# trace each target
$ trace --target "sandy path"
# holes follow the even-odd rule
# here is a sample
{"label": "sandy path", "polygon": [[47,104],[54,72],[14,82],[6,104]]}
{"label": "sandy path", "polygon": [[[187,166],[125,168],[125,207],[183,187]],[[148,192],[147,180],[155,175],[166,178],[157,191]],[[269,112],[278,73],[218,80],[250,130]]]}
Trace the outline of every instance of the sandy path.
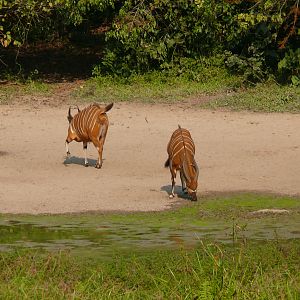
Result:
{"label": "sandy path", "polygon": [[[64,143],[67,127],[66,113],[68,107],[40,107],[0,106],[0,213],[56,213],[107,210],[137,211],[159,210],[169,207],[179,199],[169,200],[166,191],[170,189],[170,177],[169,170],[162,167],[166,158],[166,145],[172,132],[179,123],[190,130],[196,144],[196,159],[200,166],[199,195],[214,191],[232,191],[245,190],[268,191],[289,194],[300,194],[300,116],[289,114],[266,114],[219,112],[196,110],[180,106],[129,104],[116,104],[109,114],[111,124],[104,149],[104,164],[101,170],[83,167],[82,144],[74,142],[70,145],[72,158],[64,165]],[[94,164],[97,154],[94,146],[89,145],[89,161]]]}

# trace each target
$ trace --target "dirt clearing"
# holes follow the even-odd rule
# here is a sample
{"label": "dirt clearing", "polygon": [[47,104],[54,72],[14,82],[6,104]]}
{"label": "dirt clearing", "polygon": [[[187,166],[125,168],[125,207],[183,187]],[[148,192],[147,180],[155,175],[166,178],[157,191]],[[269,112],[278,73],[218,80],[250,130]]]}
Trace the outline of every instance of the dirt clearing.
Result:
{"label": "dirt clearing", "polygon": [[[149,211],[166,209],[179,200],[187,201],[181,198],[167,199],[171,183],[169,170],[162,167],[167,157],[166,146],[171,134],[178,124],[190,130],[196,145],[196,159],[200,167],[198,197],[201,202],[201,196],[214,191],[224,192],[245,190],[281,193],[292,195],[300,194],[300,115],[284,114],[261,114],[241,112],[215,112],[190,108],[184,105],[152,105],[116,103],[109,113],[110,126],[104,148],[104,161],[102,169],[98,170],[93,167],[96,161],[97,153],[92,143],[88,146],[89,162],[92,166],[85,168],[82,147],[82,143],[71,142],[70,146],[71,158],[66,160],[64,143],[67,132],[67,106],[59,107],[39,106],[0,106],[0,134],[1,138],[0,151],[0,213],[59,213],[93,211]],[[179,175],[176,183],[180,185]]]}

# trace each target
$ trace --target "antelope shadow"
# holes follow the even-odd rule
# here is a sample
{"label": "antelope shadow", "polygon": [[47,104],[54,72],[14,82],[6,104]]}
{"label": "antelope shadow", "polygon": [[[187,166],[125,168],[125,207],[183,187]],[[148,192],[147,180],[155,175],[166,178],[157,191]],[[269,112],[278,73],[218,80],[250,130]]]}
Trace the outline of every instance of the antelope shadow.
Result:
{"label": "antelope shadow", "polygon": [[9,155],[9,152],[5,151],[1,151],[0,149],[0,158],[1,156],[5,156]]}
{"label": "antelope shadow", "polygon": [[[186,200],[191,200],[190,196],[182,191],[182,189],[181,185],[175,185],[174,193],[176,194],[178,198]],[[161,191],[162,191],[166,192],[169,196],[171,194],[172,186],[173,185],[165,185],[161,187]]]}
{"label": "antelope shadow", "polygon": [[[73,164],[85,166],[84,162],[84,158],[82,157],[70,156],[72,157],[66,158],[65,158],[64,162],[63,160],[63,164],[66,166]],[[95,165],[97,162],[97,160],[93,159],[88,159],[89,166],[95,166]]]}

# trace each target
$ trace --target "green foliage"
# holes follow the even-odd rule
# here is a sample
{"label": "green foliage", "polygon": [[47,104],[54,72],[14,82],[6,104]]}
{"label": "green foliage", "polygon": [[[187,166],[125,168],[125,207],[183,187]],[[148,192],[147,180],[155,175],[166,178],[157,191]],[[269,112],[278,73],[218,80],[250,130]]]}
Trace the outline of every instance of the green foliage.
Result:
{"label": "green foliage", "polygon": [[[266,80],[270,74],[277,74],[278,62],[290,51],[295,51],[299,42],[298,29],[298,10],[297,2],[290,0],[283,3],[266,0],[258,2],[254,5],[249,1],[235,1],[231,3],[227,1],[195,1],[181,0],[177,2],[148,0],[149,1],[125,1],[106,36],[107,45],[101,65],[97,67],[97,73],[107,73],[125,76],[136,73],[143,73],[153,69],[165,71],[173,68],[189,71],[190,59],[197,60],[226,51],[225,64],[232,72],[242,75],[245,81],[258,82]],[[292,67],[291,76],[286,77],[287,81],[293,80],[294,84],[298,82],[297,75],[292,74],[296,70]],[[288,65],[292,66],[293,58]],[[291,28],[291,18],[293,18],[293,24]],[[289,60],[290,56],[286,56],[285,60]]]}
{"label": "green foliage", "polygon": [[283,59],[279,61],[278,66],[279,73],[283,82],[286,81],[293,82],[291,83],[295,86],[300,86],[300,50],[299,48],[294,50],[291,49],[285,53],[285,55]]}
{"label": "green foliage", "polygon": [[[174,75],[186,72],[191,80],[198,80],[202,69],[195,71],[195,61],[200,63],[208,57],[226,54],[225,63],[230,70],[243,76],[245,81],[260,82],[267,79],[271,75],[277,77],[283,82],[290,82],[294,85],[299,85],[299,50],[300,38],[299,22],[300,9],[298,0],[275,1],[269,0],[256,1],[226,0],[211,1],[207,0],[187,0],[169,1],[147,0],[143,1],[133,0],[118,1],[114,0],[47,0],[43,1],[33,0],[0,0],[0,16],[2,21],[0,27],[0,42],[3,47],[13,46],[18,47],[27,42],[33,42],[37,40],[50,40],[68,36],[73,32],[82,31],[86,33],[96,28],[106,37],[103,46],[103,58],[93,71],[97,76],[107,74],[127,77],[136,74],[141,74],[156,70],[170,72]],[[225,61],[219,60],[219,68]]]}
{"label": "green foliage", "polygon": [[243,76],[244,81],[257,82],[261,82],[265,80],[267,76],[265,60],[263,52],[257,52],[257,49],[252,46],[248,48],[248,54],[251,53],[251,55],[246,56],[234,54],[230,52],[226,52],[227,58],[225,64],[233,73],[238,74]]}
{"label": "green foliage", "polygon": [[77,25],[81,24],[86,15],[90,11],[97,10],[102,11],[109,6],[113,6],[115,1],[113,0],[81,0],[77,1],[69,0],[47,0],[43,1],[33,0],[29,0],[25,1],[21,0],[13,0],[9,1],[5,0],[0,0],[0,16],[1,20],[0,31],[0,42],[3,47],[8,47],[11,43],[15,46],[19,47],[26,42],[32,40],[41,39],[48,40],[54,37],[67,26],[72,25]]}
{"label": "green foliage", "polygon": [[[299,42],[299,31],[296,30],[299,26],[298,16],[300,12],[297,1],[291,0],[282,2],[266,0],[257,2],[255,5],[249,3],[247,9],[243,11],[243,1],[237,4],[238,9],[235,16],[236,20],[235,27],[236,30],[234,38],[228,40],[228,50],[232,51],[232,56],[228,56],[226,63],[229,68],[234,72],[242,73],[247,81],[255,82],[267,79],[270,74],[277,75],[279,60],[288,53],[298,48]],[[284,79],[283,82],[290,82],[291,76]]]}
{"label": "green foliage", "polygon": [[182,64],[185,58],[197,59],[211,54],[217,51],[221,47],[223,40],[224,20],[228,16],[224,11],[230,5],[223,3],[216,3],[211,1],[193,2],[186,0],[182,0],[174,2],[170,1],[160,1],[153,0],[149,1],[126,1],[112,25],[111,29],[106,35],[107,43],[107,47],[101,67],[101,71],[128,76],[136,72],[141,73],[156,69],[164,70]]}

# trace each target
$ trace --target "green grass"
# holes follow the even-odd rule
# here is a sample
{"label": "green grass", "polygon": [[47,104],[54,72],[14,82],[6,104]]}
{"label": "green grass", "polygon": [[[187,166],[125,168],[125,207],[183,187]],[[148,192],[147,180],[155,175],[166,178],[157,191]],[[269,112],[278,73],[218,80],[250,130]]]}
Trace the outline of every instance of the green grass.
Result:
{"label": "green grass", "polygon": [[53,91],[55,88],[55,84],[50,84],[37,80],[38,81],[33,80],[29,80],[24,83],[24,82],[17,81],[13,81],[8,84],[3,85],[1,86],[0,84],[0,105],[3,104],[8,104],[14,102],[18,98],[26,96],[50,96]]}
{"label": "green grass", "polygon": [[[147,224],[154,223],[162,225],[167,224],[189,223],[193,218],[201,213],[205,212],[209,213],[212,218],[217,217],[221,217],[226,219],[240,216],[241,212],[246,213],[261,209],[286,209],[296,211],[300,211],[300,199],[296,197],[291,197],[282,195],[246,193],[235,193],[226,195],[219,195],[200,197],[197,202],[193,203],[188,202],[183,206],[179,208],[158,212],[119,213],[91,214],[48,215],[40,215],[36,216],[28,215],[0,215],[0,218],[12,218],[19,221],[29,222],[42,220],[49,225],[54,224],[64,224],[67,220],[71,221],[75,216],[78,221],[84,222],[92,219],[96,221],[107,222],[134,223],[146,222]],[[206,223],[205,214],[202,219],[202,223]]]}
{"label": "green grass", "polygon": [[97,77],[86,81],[85,84],[75,91],[76,97],[76,101],[81,101],[85,102],[98,101],[111,102],[115,101],[120,102],[124,101],[129,102],[156,103],[192,102],[195,105],[205,108],[212,109],[225,108],[231,110],[244,110],[260,112],[287,112],[300,113],[300,87],[285,86],[281,86],[273,82],[269,82],[250,87],[243,86],[241,78],[227,73],[225,69],[213,67],[208,71],[203,68],[203,73],[199,74],[199,78],[195,75],[192,79],[185,76],[169,77],[163,74],[157,73],[153,73],[141,76],[133,76],[129,78]]}
{"label": "green grass", "polygon": [[217,196],[205,199],[199,204],[204,210],[208,210],[213,212],[220,211],[224,211],[225,215],[230,210],[235,209],[237,210],[250,211],[262,209],[268,209],[272,208],[281,209],[293,209],[295,208],[300,209],[300,199],[292,197],[286,196],[266,195],[247,193],[243,193],[239,194],[224,196]]}
{"label": "green grass", "polygon": [[[197,73],[190,72],[179,76],[158,72],[154,72],[143,75],[133,75],[128,78],[106,76],[102,77],[100,76],[87,80],[76,87],[70,94],[71,102],[79,103],[102,102],[124,102],[159,103],[165,103],[186,102],[190,105],[208,109],[246,110],[260,112],[285,112],[300,113],[300,87],[281,86],[271,81],[250,87],[244,86],[241,78],[230,74],[223,68],[212,65],[201,68],[201,72]],[[17,81],[12,81],[13,84],[0,86],[0,104],[9,103],[17,97],[29,95],[46,96],[55,95],[55,84],[49,84],[37,79],[29,79],[23,82]]]}
{"label": "green grass", "polygon": [[221,97],[203,105],[203,107],[215,109],[220,108],[224,108],[232,110],[246,110],[260,112],[285,112],[300,113],[300,87],[280,86],[274,83],[266,83],[264,84],[259,84],[254,87],[241,90],[236,93],[221,96]]}
{"label": "green grass", "polygon": [[119,253],[109,261],[91,258],[75,257],[64,252],[49,254],[37,251],[33,252],[5,253],[0,256],[0,299],[136,299],[299,299],[300,280],[299,275],[300,262],[299,257],[300,245],[299,241],[281,243],[277,241],[260,244],[249,244],[232,247],[213,244],[204,244],[195,250],[167,251],[161,251],[157,250],[137,255],[134,250],[129,254]]}
{"label": "green grass", "polygon": [[240,77],[229,75],[226,70],[221,68],[212,67],[204,70],[201,74],[196,74],[191,78],[188,76],[174,76],[158,72],[153,72],[149,74],[141,75],[135,75],[128,78],[110,77],[109,76],[93,78],[85,82],[85,84],[74,92],[77,100],[86,102],[97,101],[101,101],[110,102],[115,101],[122,102],[122,101],[150,103],[170,103],[183,101],[207,94],[224,93],[229,89],[235,88],[241,85]]}

